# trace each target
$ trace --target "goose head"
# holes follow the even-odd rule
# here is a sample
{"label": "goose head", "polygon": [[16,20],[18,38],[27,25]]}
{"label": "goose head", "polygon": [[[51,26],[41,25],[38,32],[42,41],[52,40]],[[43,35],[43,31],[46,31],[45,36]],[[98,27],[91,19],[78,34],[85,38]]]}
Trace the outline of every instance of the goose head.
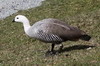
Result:
{"label": "goose head", "polygon": [[21,15],[17,15],[13,20],[12,22],[21,22],[22,23],[29,22],[29,21],[25,16]]}
{"label": "goose head", "polygon": [[15,15],[15,19],[14,17],[13,22],[19,22],[23,23],[25,33],[27,34],[27,32],[31,26],[30,27],[29,21],[25,16],[21,15],[17,15],[16,17]]}

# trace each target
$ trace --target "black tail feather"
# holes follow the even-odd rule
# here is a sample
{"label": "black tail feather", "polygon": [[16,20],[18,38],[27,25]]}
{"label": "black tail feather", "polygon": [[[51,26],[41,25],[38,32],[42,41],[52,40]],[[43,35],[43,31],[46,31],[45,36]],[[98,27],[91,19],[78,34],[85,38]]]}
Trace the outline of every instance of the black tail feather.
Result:
{"label": "black tail feather", "polygon": [[87,41],[88,41],[92,38],[88,35],[82,35],[82,37],[80,39]]}

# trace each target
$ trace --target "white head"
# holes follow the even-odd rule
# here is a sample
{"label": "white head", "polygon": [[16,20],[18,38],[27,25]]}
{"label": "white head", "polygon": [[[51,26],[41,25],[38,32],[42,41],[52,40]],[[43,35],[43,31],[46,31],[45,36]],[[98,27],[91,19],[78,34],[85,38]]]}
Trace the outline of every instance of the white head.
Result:
{"label": "white head", "polygon": [[13,22],[19,22],[23,23],[25,33],[28,34],[27,32],[31,26],[30,27],[29,21],[25,16],[21,15],[17,15],[14,19]]}
{"label": "white head", "polygon": [[29,21],[25,16],[21,15],[17,15],[14,19],[13,22],[19,22],[24,23],[25,22],[29,22]]}

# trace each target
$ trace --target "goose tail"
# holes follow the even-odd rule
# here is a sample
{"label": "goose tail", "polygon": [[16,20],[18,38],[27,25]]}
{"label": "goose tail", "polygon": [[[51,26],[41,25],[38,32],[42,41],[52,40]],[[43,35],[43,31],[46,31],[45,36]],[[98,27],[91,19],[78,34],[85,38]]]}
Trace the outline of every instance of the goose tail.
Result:
{"label": "goose tail", "polygon": [[91,38],[91,36],[87,35],[82,35],[82,37],[80,39],[87,41],[89,41]]}

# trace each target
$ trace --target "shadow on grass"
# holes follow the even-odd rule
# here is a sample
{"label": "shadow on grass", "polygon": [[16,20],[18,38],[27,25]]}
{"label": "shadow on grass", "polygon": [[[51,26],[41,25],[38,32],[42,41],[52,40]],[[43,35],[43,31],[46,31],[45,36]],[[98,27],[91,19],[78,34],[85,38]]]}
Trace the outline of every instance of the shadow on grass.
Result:
{"label": "shadow on grass", "polygon": [[[54,53],[50,53],[47,51],[45,55],[46,56],[56,55],[62,53],[71,51],[75,50],[79,50],[91,48],[95,47],[96,46],[84,45],[73,45],[75,46],[66,47],[61,50],[54,50]],[[68,56],[70,55],[65,55]]]}
{"label": "shadow on grass", "polygon": [[[90,48],[91,47],[92,48],[96,46],[84,45],[73,45],[75,46],[66,47],[59,52],[60,53],[66,52],[74,50],[78,50]],[[60,50],[55,51],[58,52]]]}

